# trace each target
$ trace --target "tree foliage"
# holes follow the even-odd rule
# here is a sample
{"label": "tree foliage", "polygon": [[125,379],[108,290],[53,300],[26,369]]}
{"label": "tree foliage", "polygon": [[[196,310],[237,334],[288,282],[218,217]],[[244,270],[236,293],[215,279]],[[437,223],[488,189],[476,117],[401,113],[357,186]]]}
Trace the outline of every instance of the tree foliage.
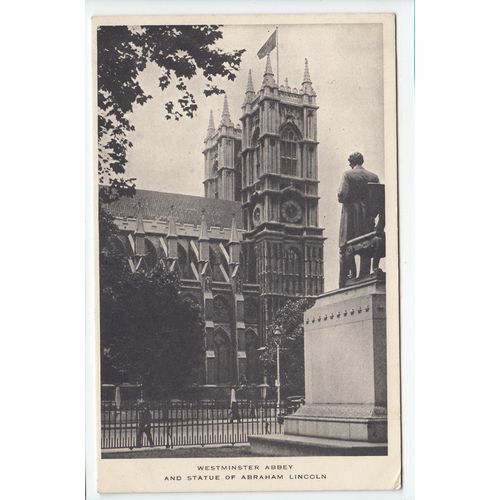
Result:
{"label": "tree foliage", "polygon": [[183,116],[193,117],[198,107],[194,95],[188,90],[187,81],[200,74],[205,80],[204,96],[224,93],[213,83],[214,77],[223,77],[234,81],[244,49],[225,52],[214,45],[223,36],[220,27],[215,25],[189,26],[189,25],[159,26],[102,26],[97,29],[98,107],[98,166],[99,184],[109,186],[99,192],[104,202],[122,194],[133,195],[135,187],[134,179],[126,177],[127,152],[133,145],[129,137],[134,128],[127,115],[133,111],[134,105],[142,105],[153,97],[145,93],[139,82],[139,77],[149,63],[155,63],[161,70],[158,83],[162,91],[173,84],[180,95],[176,100],[167,100],[164,105],[166,119],[179,119]]}
{"label": "tree foliage", "polygon": [[[268,375],[273,381],[276,377],[276,356],[277,346],[280,345],[280,372],[281,394],[283,398],[292,395],[304,395],[304,337],[303,316],[304,312],[314,305],[314,299],[306,298],[288,300],[277,312],[271,324],[268,329],[265,349],[260,357],[266,367]],[[276,331],[282,332],[277,336]]]}
{"label": "tree foliage", "polygon": [[102,210],[100,228],[105,228],[105,240],[102,244],[100,252],[100,292],[101,378],[102,382],[129,382],[142,384],[145,396],[149,398],[177,397],[185,393],[198,378],[203,363],[204,351],[203,343],[204,325],[199,306],[180,296],[180,284],[177,275],[166,271],[159,266],[147,273],[139,271],[132,273],[126,260],[113,245],[114,230],[109,214]]}

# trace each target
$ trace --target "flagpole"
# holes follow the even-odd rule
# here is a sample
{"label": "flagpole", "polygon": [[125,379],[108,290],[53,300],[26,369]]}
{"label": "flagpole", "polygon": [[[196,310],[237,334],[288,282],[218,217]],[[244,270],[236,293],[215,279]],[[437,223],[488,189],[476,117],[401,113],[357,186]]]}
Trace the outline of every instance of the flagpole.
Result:
{"label": "flagpole", "polygon": [[278,26],[276,26],[276,40],[277,66],[277,84],[279,88],[279,47]]}

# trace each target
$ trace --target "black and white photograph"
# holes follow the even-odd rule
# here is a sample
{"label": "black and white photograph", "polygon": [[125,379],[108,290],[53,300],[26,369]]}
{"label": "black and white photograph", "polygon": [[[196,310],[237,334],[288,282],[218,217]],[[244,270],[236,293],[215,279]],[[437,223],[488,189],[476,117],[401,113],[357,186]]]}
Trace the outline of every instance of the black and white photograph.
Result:
{"label": "black and white photograph", "polygon": [[498,265],[479,272],[473,267],[484,238],[494,246],[500,170],[489,159],[498,141],[498,3],[492,0],[427,2],[411,0],[212,0],[90,0],[78,1],[7,2],[3,10],[2,137],[2,212],[4,216],[2,331],[4,498],[143,500],[186,493],[190,500],[219,496],[229,499],[442,500],[495,498],[500,440],[493,424],[498,411]]}
{"label": "black and white photograph", "polygon": [[[395,16],[390,14],[338,15],[299,16],[209,16],[166,18],[94,18],[95,142],[97,293],[99,492],[140,491],[191,491],[329,489],[393,489],[401,486],[399,371],[398,222],[395,63]],[[335,464],[349,470],[342,478],[334,477]],[[162,470],[152,482],[149,464]],[[357,482],[351,478],[379,466]]]}

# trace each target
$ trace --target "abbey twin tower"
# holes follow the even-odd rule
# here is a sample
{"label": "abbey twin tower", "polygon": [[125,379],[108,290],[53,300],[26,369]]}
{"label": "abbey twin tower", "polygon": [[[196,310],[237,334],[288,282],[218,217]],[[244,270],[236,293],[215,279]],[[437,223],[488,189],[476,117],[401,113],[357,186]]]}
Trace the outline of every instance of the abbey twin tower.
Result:
{"label": "abbey twin tower", "polygon": [[258,358],[258,350],[265,342],[269,327],[277,310],[292,298],[314,296],[323,293],[323,229],[318,226],[318,176],[317,105],[306,59],[303,81],[299,89],[278,85],[268,55],[261,87],[256,91],[250,72],[241,110],[240,125],[233,122],[226,96],[218,128],[211,113],[203,150],[204,160],[204,197],[140,190],[131,198],[123,197],[109,206],[120,232],[116,243],[126,255],[132,271],[151,268],[160,263],[168,270],[178,272],[182,285],[182,293],[201,307],[205,322],[205,365],[199,387],[201,398],[227,398],[231,386],[244,384],[259,395],[267,383]]}

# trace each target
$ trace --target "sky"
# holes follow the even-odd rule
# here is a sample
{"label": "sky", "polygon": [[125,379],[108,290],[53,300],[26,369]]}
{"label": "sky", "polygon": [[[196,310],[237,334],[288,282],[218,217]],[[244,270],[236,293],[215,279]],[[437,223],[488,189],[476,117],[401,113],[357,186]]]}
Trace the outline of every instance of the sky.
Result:
{"label": "sky", "polygon": [[[305,57],[307,58],[313,87],[317,95],[318,112],[319,214],[319,225],[325,228],[325,292],[338,287],[338,232],[341,208],[336,195],[342,174],[348,167],[347,157],[354,151],[359,151],[364,155],[366,168],[378,174],[384,183],[384,122],[382,24],[331,24],[327,25],[279,25],[279,76],[281,85],[287,76],[290,87],[300,88],[303,77]],[[154,97],[144,105],[135,107],[129,118],[137,129],[129,136],[134,146],[128,154],[127,176],[136,177],[138,188],[203,196],[204,161],[202,152],[211,108],[214,113],[216,128],[219,124],[224,96],[203,96],[204,80],[196,75],[187,85],[199,104],[198,113],[191,119],[185,117],[178,121],[165,119],[164,102],[176,94],[171,88],[161,91],[158,86],[159,68],[150,64],[139,78],[145,91]],[[216,80],[227,93],[232,121],[238,124],[249,72],[251,68],[256,91],[261,85],[266,59],[259,60],[256,54],[276,26],[256,25],[222,26],[223,37],[216,45],[225,50],[246,49],[236,79],[232,82],[222,79]],[[270,55],[276,80],[277,76],[276,49]]]}

